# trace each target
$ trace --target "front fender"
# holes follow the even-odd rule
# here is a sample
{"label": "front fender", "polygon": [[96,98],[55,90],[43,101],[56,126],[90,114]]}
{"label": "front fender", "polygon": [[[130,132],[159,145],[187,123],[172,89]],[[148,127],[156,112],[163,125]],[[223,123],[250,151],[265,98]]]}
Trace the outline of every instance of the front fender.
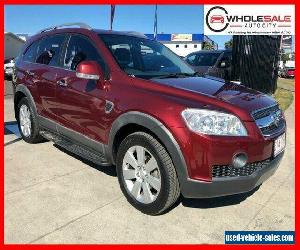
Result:
{"label": "front fender", "polygon": [[[113,146],[115,137],[118,131],[123,127],[129,124],[135,124],[146,128],[153,132],[160,140],[163,144],[167,150],[170,155],[176,170],[180,185],[184,185],[188,177],[187,168],[186,163],[179,145],[169,129],[164,126],[160,121],[153,117],[147,114],[140,112],[136,111],[132,111],[121,115],[115,120],[110,131],[108,149],[108,154],[113,158]],[[110,160],[115,164],[115,159]]]}

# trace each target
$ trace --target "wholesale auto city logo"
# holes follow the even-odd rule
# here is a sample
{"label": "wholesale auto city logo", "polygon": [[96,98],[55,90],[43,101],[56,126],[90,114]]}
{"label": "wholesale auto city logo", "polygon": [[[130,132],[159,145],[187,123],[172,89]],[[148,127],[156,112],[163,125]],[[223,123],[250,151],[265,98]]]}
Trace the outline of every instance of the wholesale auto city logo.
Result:
{"label": "wholesale auto city logo", "polygon": [[204,33],[208,35],[216,34],[233,35],[294,35],[294,5],[282,5],[277,8],[273,5],[261,5],[257,6],[253,5],[228,5],[218,6],[204,5],[205,15],[205,22]]}

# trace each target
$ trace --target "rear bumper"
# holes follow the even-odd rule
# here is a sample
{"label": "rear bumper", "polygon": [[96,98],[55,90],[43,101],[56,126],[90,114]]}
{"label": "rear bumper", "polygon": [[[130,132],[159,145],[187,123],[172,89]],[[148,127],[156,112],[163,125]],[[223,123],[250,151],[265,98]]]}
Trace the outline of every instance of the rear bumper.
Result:
{"label": "rear bumper", "polygon": [[260,170],[255,172],[249,176],[233,177],[229,177],[213,178],[212,182],[205,182],[189,179],[181,185],[182,195],[187,198],[207,198],[223,196],[235,194],[248,192],[252,190],[261,184],[271,176],[275,173],[283,156],[284,152],[283,152],[275,158],[266,166]]}

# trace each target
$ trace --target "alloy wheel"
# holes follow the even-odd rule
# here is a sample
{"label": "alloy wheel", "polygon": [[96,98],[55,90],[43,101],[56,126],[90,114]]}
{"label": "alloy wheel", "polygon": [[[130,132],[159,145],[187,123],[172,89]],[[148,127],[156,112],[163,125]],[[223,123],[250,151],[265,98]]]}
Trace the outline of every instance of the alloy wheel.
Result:
{"label": "alloy wheel", "polygon": [[30,137],[31,133],[31,122],[30,111],[28,107],[28,106],[23,104],[20,108],[19,113],[19,118],[20,126],[22,133],[25,137]]}
{"label": "alloy wheel", "polygon": [[154,202],[158,196],[160,192],[161,186],[161,176],[158,164],[155,158],[147,149],[142,146],[134,146],[128,149],[123,159],[122,169],[124,181],[127,189],[132,196],[138,201],[142,203],[147,204]]}

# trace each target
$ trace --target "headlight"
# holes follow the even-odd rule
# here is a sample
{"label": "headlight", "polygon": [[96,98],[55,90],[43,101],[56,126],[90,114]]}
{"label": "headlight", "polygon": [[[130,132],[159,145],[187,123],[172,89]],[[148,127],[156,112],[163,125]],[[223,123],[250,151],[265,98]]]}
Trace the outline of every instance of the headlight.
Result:
{"label": "headlight", "polygon": [[187,125],[192,131],[196,132],[210,135],[233,136],[247,136],[247,132],[241,121],[236,116],[216,111],[212,111],[203,109],[186,109],[182,112],[182,116]]}

